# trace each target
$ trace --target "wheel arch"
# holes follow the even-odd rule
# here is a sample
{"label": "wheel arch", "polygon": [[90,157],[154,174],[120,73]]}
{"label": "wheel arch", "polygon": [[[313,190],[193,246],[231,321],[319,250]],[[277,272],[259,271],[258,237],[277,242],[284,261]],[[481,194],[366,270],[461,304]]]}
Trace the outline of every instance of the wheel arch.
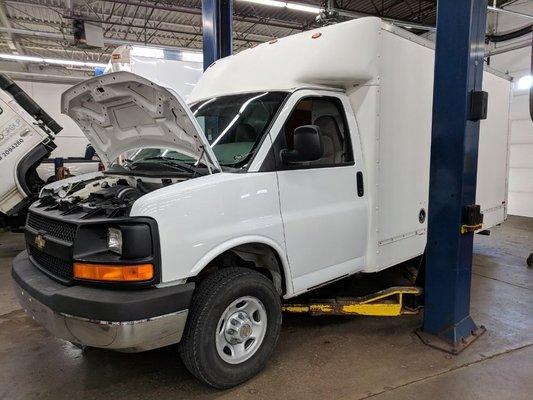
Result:
{"label": "wheel arch", "polygon": [[290,270],[287,258],[283,249],[278,243],[268,237],[260,236],[243,236],[225,242],[217,246],[204,255],[195,265],[191,271],[191,276],[197,277],[209,274],[211,267],[217,267],[217,263],[222,261],[226,255],[231,254],[235,255],[244,261],[255,264],[255,268],[261,272],[268,271],[273,282],[279,294],[284,296],[293,292]]}

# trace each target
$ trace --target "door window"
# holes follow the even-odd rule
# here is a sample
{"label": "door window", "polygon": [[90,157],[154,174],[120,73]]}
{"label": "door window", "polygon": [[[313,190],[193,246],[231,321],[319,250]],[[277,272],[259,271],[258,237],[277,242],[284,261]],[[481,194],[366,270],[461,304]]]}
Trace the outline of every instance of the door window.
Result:
{"label": "door window", "polygon": [[275,143],[275,148],[279,166],[283,169],[293,169],[296,167],[282,165],[279,156],[281,150],[285,149],[292,150],[294,142],[294,132],[296,128],[306,125],[314,125],[318,127],[322,140],[324,151],[323,155],[320,159],[306,163],[304,166],[299,166],[295,168],[324,167],[329,167],[353,164],[353,154],[351,146],[350,137],[342,104],[339,99],[332,97],[308,97],[300,100],[285,123]]}

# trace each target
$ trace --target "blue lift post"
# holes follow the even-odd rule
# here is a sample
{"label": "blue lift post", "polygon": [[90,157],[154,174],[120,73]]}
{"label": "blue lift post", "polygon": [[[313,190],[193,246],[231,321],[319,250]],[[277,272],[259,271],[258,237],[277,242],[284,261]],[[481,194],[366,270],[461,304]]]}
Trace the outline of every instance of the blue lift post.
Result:
{"label": "blue lift post", "polygon": [[[470,315],[470,298],[474,225],[480,222],[479,208],[475,207],[479,128],[479,120],[484,118],[483,113],[486,109],[487,101],[486,93],[481,92],[484,58],[487,5],[487,0],[439,0],[437,7],[437,27],[433,106],[427,251],[426,255],[424,320],[422,329],[416,332],[426,344],[454,354],[458,353],[485,331],[484,326],[477,327]],[[468,215],[475,216],[469,223]]]}
{"label": "blue lift post", "polygon": [[232,19],[233,7],[232,0],[202,0],[202,14],[203,36],[203,65],[205,70],[214,62],[219,59],[228,56],[232,54]]}

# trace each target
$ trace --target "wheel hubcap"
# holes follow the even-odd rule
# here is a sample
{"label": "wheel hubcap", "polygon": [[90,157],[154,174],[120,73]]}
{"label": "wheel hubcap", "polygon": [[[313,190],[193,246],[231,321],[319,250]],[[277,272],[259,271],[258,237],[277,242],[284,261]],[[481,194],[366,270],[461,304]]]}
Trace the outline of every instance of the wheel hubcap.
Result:
{"label": "wheel hubcap", "polygon": [[231,364],[238,364],[247,360],[252,357],[261,345],[266,332],[267,320],[266,310],[263,304],[259,299],[249,296],[245,296],[239,298],[230,304],[223,313],[218,323],[215,341],[218,354],[225,361]]}

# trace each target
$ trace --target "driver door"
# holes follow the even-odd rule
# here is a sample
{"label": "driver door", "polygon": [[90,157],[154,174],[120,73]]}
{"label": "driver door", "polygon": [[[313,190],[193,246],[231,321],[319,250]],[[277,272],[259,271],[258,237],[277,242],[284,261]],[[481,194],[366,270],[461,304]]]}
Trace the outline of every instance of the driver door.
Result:
{"label": "driver door", "polygon": [[[368,213],[367,198],[357,187],[357,173],[363,170],[358,144],[355,120],[353,114],[346,115],[345,110],[351,110],[345,95],[334,92],[303,90],[294,93],[281,112],[287,116],[277,119],[284,121],[278,127],[277,136],[273,139],[279,190],[281,211],[288,255],[295,293],[302,292],[362,269],[366,249]],[[320,159],[298,165],[284,165],[279,154],[284,149],[292,150],[295,128],[304,125],[317,125],[322,139],[325,154]]]}

